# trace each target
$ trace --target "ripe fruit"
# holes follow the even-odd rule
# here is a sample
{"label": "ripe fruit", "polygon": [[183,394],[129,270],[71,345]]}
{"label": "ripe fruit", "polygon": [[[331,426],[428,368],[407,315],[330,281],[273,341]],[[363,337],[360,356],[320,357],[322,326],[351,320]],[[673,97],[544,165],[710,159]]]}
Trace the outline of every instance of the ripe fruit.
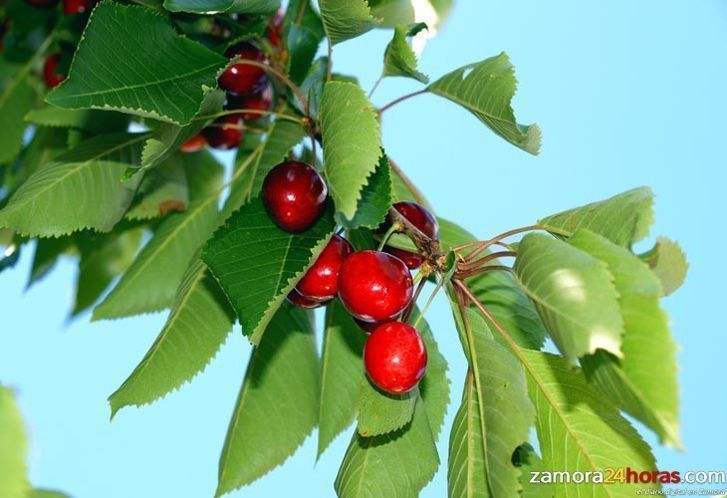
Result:
{"label": "ripe fruit", "polygon": [[356,318],[353,318],[354,322],[367,334],[371,333],[377,328],[381,325],[381,323],[375,322],[367,322],[360,320]]}
{"label": "ripe fruit", "polygon": [[306,309],[313,309],[324,306],[326,302],[317,301],[309,298],[300,294],[297,290],[293,289],[288,295],[287,298],[289,302],[298,307]]}
{"label": "ripe fruit", "polygon": [[186,153],[191,153],[196,152],[203,149],[207,145],[207,141],[203,133],[201,132],[195,135],[189,139],[180,146],[180,151]]}
{"label": "ripe fruit", "polygon": [[58,0],[26,0],[27,3],[33,7],[38,8],[49,8],[55,6],[58,2]]}
{"label": "ripe fruit", "polygon": [[[262,92],[250,95],[237,95],[229,94],[227,98],[226,109],[232,110],[241,109],[248,109],[265,111],[269,111],[271,107],[273,98],[273,92],[272,88],[269,84]],[[267,114],[252,112],[242,112],[243,119],[251,121],[264,118]]]}
{"label": "ripe fruit", "polygon": [[[229,66],[219,78],[219,83],[221,87],[229,92],[240,95],[245,95],[254,94],[264,90],[267,80],[267,76],[263,68],[246,64],[240,62],[236,62]],[[243,41],[232,46],[225,52],[225,56],[231,58],[239,56],[243,60],[248,60],[262,63],[265,62],[265,56],[263,52],[250,42]]]}
{"label": "ripe fruit", "polygon": [[[411,223],[424,234],[434,240],[439,239],[439,227],[437,219],[423,206],[417,203],[408,201],[394,203],[393,207],[407,219]],[[420,267],[423,262],[422,256],[416,253],[388,246],[386,246],[385,251],[403,260],[409,269],[416,269]],[[379,228],[380,233],[385,233],[391,225],[390,220]]]}
{"label": "ripe fruit", "polygon": [[58,73],[57,68],[60,58],[60,54],[56,54],[49,55],[46,59],[43,66],[43,74],[46,85],[49,88],[54,88],[65,79],[65,75]]}
{"label": "ripe fruit", "polygon": [[95,1],[93,0],[63,0],[63,8],[64,14],[69,15],[73,15],[83,13],[93,8]]}
{"label": "ripe fruit", "polygon": [[367,374],[373,383],[381,389],[392,394],[403,394],[414,388],[424,375],[427,362],[427,351],[421,336],[413,326],[401,322],[389,322],[377,327],[367,340],[364,351],[364,363]]}
{"label": "ripe fruit", "polygon": [[384,252],[366,250],[354,253],[346,259],[340,271],[339,282],[339,297],[346,308],[357,319],[368,322],[381,322],[390,320],[403,311],[410,303],[413,293],[413,285],[410,271],[401,260]]}
{"label": "ripe fruit", "polygon": [[269,214],[274,222],[283,229],[289,232],[301,232],[311,227],[320,217],[324,211],[328,192],[327,186],[322,177],[314,167],[306,163],[289,160],[275,166],[267,175],[263,183],[262,192],[263,202]]}
{"label": "ripe fruit", "polygon": [[243,127],[244,123],[242,116],[238,114],[221,116],[209,126],[203,130],[203,136],[211,147],[221,150],[225,150],[237,147],[244,137],[244,131]]}
{"label": "ripe fruit", "polygon": [[266,34],[267,38],[273,46],[279,49],[283,49],[283,43],[282,39],[283,35],[283,21],[285,12],[281,8],[270,20],[267,27]]}
{"label": "ripe fruit", "polygon": [[316,301],[329,301],[334,298],[338,291],[338,280],[340,269],[344,261],[354,250],[350,243],[344,238],[336,233],[331,239],[315,262],[298,283],[296,289],[301,295]]}

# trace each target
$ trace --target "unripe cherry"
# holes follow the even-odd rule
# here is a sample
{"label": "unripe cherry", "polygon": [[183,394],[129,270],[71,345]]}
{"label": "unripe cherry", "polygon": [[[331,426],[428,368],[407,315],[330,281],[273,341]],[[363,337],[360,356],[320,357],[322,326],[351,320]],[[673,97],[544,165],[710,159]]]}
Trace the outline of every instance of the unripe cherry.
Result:
{"label": "unripe cherry", "polygon": [[[259,67],[241,62],[235,62],[228,67],[219,78],[219,83],[220,87],[232,93],[240,95],[245,95],[254,94],[264,90],[267,80],[267,76],[265,70]],[[257,47],[248,41],[243,41],[231,46],[224,54],[229,58],[239,57],[242,61],[247,60],[262,63],[266,62],[265,54]]]}
{"label": "unripe cherry", "polygon": [[318,171],[311,164],[290,160],[276,165],[267,175],[262,186],[262,199],[268,213],[273,221],[284,230],[295,233],[304,231],[311,227],[320,218],[324,211],[328,193],[327,185]]}
{"label": "unripe cherry", "polygon": [[355,251],[349,242],[338,234],[334,234],[322,252],[297,285],[295,289],[306,298],[318,301],[329,301],[335,297],[338,291],[338,279],[341,267],[346,258]]}
{"label": "unripe cherry", "polygon": [[413,294],[413,284],[410,271],[401,260],[389,254],[380,251],[367,250],[354,253],[345,260],[340,272],[339,281],[339,296],[346,309],[357,319],[368,322],[381,322],[390,320],[398,315],[410,304]]}
{"label": "unripe cherry", "polygon": [[376,328],[371,334],[367,340],[364,351],[364,363],[367,374],[373,383],[381,389],[389,393],[398,395],[408,392],[417,385],[425,373],[427,361],[427,352],[423,340],[415,328],[408,324],[400,322],[388,322]]}

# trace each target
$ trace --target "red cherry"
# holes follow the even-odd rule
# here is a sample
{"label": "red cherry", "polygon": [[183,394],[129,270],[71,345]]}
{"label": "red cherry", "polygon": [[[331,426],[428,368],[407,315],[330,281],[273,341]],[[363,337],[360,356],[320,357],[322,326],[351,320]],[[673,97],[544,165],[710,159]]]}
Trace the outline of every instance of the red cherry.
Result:
{"label": "red cherry", "polygon": [[[264,89],[267,82],[267,76],[265,70],[259,67],[238,62],[229,66],[219,78],[219,85],[229,92],[240,95],[246,95],[258,93]],[[228,58],[239,57],[243,60],[248,60],[262,63],[267,62],[264,53],[254,45],[249,42],[244,41],[229,47],[225,54]]]}
{"label": "red cherry", "polygon": [[58,0],[26,0],[27,3],[31,6],[37,8],[49,8],[55,6],[58,2]]}
{"label": "red cherry", "polygon": [[338,291],[338,280],[340,269],[344,261],[354,250],[350,243],[344,238],[335,233],[315,262],[298,283],[296,289],[300,294],[310,299],[318,301],[329,301],[334,298]]}
{"label": "red cherry", "polygon": [[301,232],[311,227],[321,216],[324,210],[328,192],[327,185],[316,169],[307,163],[289,160],[277,165],[267,174],[262,187],[262,196],[263,202],[272,220],[283,229],[289,232]]}
{"label": "red cherry", "polygon": [[71,15],[80,14],[92,9],[94,5],[95,1],[93,0],[63,0],[63,10],[65,15]]}
{"label": "red cherry", "polygon": [[203,133],[201,132],[195,135],[189,139],[180,146],[180,151],[186,153],[191,153],[196,152],[203,149],[207,145],[207,141]]}
{"label": "red cherry", "polygon": [[386,245],[384,251],[402,260],[405,264],[410,270],[414,270],[420,267],[425,259],[421,255],[405,250]]}
{"label": "red cherry", "polygon": [[65,79],[65,75],[59,74],[57,71],[57,67],[60,60],[60,54],[56,54],[49,55],[43,64],[43,74],[46,85],[49,88],[54,88]]}
{"label": "red cherry", "polygon": [[[424,234],[435,240],[439,238],[439,227],[437,219],[423,206],[417,203],[408,201],[404,201],[393,204],[393,207],[407,219],[411,223]],[[406,263],[407,267],[413,270],[419,268],[423,262],[423,258],[418,254],[413,252],[387,246],[386,251],[400,258]],[[378,229],[384,234],[391,225],[391,221],[388,221]]]}
{"label": "red cherry", "polygon": [[298,307],[306,309],[313,309],[321,307],[328,303],[325,301],[320,301],[314,300],[300,294],[297,290],[293,289],[288,295],[287,298],[289,302]]}
{"label": "red cherry", "polygon": [[[269,111],[271,107],[273,99],[273,89],[269,84],[262,92],[250,95],[239,95],[229,94],[227,99],[226,108],[230,110],[243,109],[248,109],[265,111]],[[246,112],[241,114],[245,120],[252,121],[266,117],[268,114],[252,112]]]}
{"label": "red cherry", "polygon": [[424,375],[427,362],[427,351],[421,336],[413,326],[401,322],[389,322],[377,327],[367,340],[364,351],[364,363],[367,374],[373,383],[381,389],[392,394],[403,394],[414,388]]}
{"label": "red cherry", "polygon": [[279,49],[283,49],[283,23],[285,11],[281,9],[270,20],[267,27],[266,34],[267,38],[273,46]]}
{"label": "red cherry", "polygon": [[367,334],[371,333],[377,328],[381,325],[381,323],[375,322],[367,322],[360,320],[356,318],[353,318],[354,322]]}
{"label": "red cherry", "polygon": [[238,114],[221,116],[202,131],[204,137],[211,147],[221,150],[227,150],[238,146],[244,137],[244,131],[243,127],[244,123],[242,116]]}
{"label": "red cherry", "polygon": [[409,304],[413,295],[413,285],[410,271],[401,260],[384,252],[366,250],[354,253],[346,259],[340,271],[339,282],[339,297],[346,308],[355,318],[368,322],[381,322],[390,320],[403,311]]}

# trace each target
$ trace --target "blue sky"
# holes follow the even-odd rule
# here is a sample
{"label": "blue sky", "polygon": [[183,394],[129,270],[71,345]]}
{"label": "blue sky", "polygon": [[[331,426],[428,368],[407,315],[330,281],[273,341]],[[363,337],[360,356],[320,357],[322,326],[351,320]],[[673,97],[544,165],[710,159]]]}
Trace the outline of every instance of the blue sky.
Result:
{"label": "blue sky", "polygon": [[[514,103],[520,122],[538,122],[544,131],[541,156],[531,157],[494,136],[467,112],[434,96],[417,97],[385,113],[383,128],[387,151],[420,186],[441,216],[455,220],[482,238],[535,221],[538,217],[643,185],[652,186],[657,198],[654,232],[679,240],[689,255],[691,270],[686,286],[665,301],[680,351],[684,453],[655,447],[660,467],[666,470],[727,470],[727,397],[724,392],[724,356],[727,340],[720,310],[724,306],[721,285],[727,278],[724,189],[727,64],[727,4],[719,0],[613,0],[609,2],[552,1],[491,2],[459,0],[440,36],[430,43],[421,60],[422,71],[435,77],[464,64],[506,51],[516,66],[520,87]],[[73,264],[65,262],[41,284],[23,293],[31,253],[27,250],[15,270],[0,275],[3,320],[0,329],[0,379],[15,388],[31,433],[31,478],[35,485],[66,490],[77,498],[160,497],[195,498],[211,496],[215,488],[217,461],[250,348],[236,333],[203,376],[154,405],[143,409],[124,409],[111,424],[106,398],[136,365],[162,326],[164,315],[149,315],[126,320],[90,324],[87,315],[68,325],[64,322],[72,300]],[[280,469],[232,496],[261,497],[280,496],[333,497],[332,482],[349,438],[348,434],[340,437],[316,465],[314,437]],[[376,80],[389,33],[379,31],[335,48],[336,71],[358,75],[366,89]],[[452,399],[459,399],[465,364],[445,302],[438,300],[427,316],[451,365]],[[384,81],[373,99],[380,105],[418,86],[395,79]],[[442,470],[421,496],[438,497],[446,495],[446,474]],[[446,456],[447,430],[440,441],[440,453]],[[450,406],[448,424],[455,413]]]}

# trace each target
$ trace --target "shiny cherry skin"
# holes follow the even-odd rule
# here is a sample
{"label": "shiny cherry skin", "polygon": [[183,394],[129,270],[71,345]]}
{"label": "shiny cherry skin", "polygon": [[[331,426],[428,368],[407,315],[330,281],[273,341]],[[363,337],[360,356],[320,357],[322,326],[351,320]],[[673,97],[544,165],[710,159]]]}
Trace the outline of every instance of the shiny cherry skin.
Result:
{"label": "shiny cherry skin", "polygon": [[[423,206],[415,202],[407,201],[403,201],[394,204],[393,207],[407,219],[411,223],[423,233],[432,239],[437,240],[439,237],[439,227],[437,219]],[[416,269],[420,267],[423,262],[423,258],[418,254],[413,252],[387,246],[386,251],[398,257],[404,261],[409,269]],[[391,226],[390,220],[378,229],[384,233]]]}
{"label": "shiny cherry skin", "polygon": [[424,258],[420,255],[416,253],[409,251],[386,245],[384,251],[402,260],[409,269],[412,270],[418,269],[424,263]]}
{"label": "shiny cherry skin", "polygon": [[266,37],[271,44],[278,49],[283,49],[283,23],[285,11],[281,9],[269,21],[266,31]]}
{"label": "shiny cherry skin", "polygon": [[367,250],[354,253],[345,260],[340,272],[339,281],[339,297],[346,308],[355,318],[367,322],[382,322],[390,320],[399,314],[410,304],[413,294],[413,284],[410,271],[401,260],[389,254],[380,251]]}
{"label": "shiny cherry skin", "polygon": [[398,395],[408,392],[417,385],[425,373],[427,361],[427,353],[425,345],[418,331],[410,325],[402,322],[388,322],[376,328],[371,334],[367,340],[364,351],[364,364],[367,374],[372,382],[382,390],[392,394]]}
{"label": "shiny cherry skin", "polygon": [[[227,98],[226,109],[232,110],[241,109],[245,109],[265,111],[270,111],[273,99],[273,91],[272,86],[267,85],[263,91],[250,95],[239,95],[229,94]],[[257,120],[268,116],[264,113],[250,112],[243,112],[242,115],[244,120],[251,121]]]}
{"label": "shiny cherry skin", "polygon": [[244,137],[244,120],[240,114],[222,116],[202,131],[203,135],[209,145],[214,148],[220,150],[227,150],[237,147]]}
{"label": "shiny cherry skin", "polygon": [[301,295],[316,301],[329,301],[335,297],[338,291],[338,279],[341,267],[346,258],[354,252],[352,245],[344,238],[335,233],[315,262],[298,283],[296,289]]}
{"label": "shiny cherry skin", "polygon": [[313,309],[321,307],[327,304],[328,301],[320,301],[309,298],[299,293],[297,290],[293,289],[287,296],[287,300],[294,305],[301,308],[308,309]]}
{"label": "shiny cherry skin", "polygon": [[323,213],[326,203],[328,192],[327,185],[318,171],[312,166],[303,162],[290,160],[276,165],[267,175],[262,186],[262,196],[263,202],[272,220],[282,229],[294,233],[305,231],[317,222]]}
{"label": "shiny cherry skin", "polygon": [[63,8],[64,14],[69,15],[74,15],[83,13],[91,10],[95,4],[95,0],[63,0]]}
{"label": "shiny cherry skin", "polygon": [[54,6],[58,3],[58,0],[26,0],[27,3],[31,6],[37,8],[50,8]]}
{"label": "shiny cherry skin", "polygon": [[57,69],[60,59],[60,54],[55,53],[48,56],[43,65],[43,76],[47,87],[51,89],[57,86],[65,79],[65,75],[58,73]]}
{"label": "shiny cherry skin", "polygon": [[[239,95],[250,95],[263,91],[268,80],[265,70],[259,67],[242,63],[243,62],[237,62],[230,65],[219,78],[219,83],[220,87],[231,93]],[[239,57],[242,60],[246,60],[264,63],[266,60],[264,53],[257,47],[250,42],[244,41],[230,47],[224,54],[229,58]]]}
{"label": "shiny cherry skin", "polygon": [[192,153],[197,152],[201,150],[207,146],[207,140],[202,132],[195,135],[189,139],[180,146],[180,151],[186,153]]}

